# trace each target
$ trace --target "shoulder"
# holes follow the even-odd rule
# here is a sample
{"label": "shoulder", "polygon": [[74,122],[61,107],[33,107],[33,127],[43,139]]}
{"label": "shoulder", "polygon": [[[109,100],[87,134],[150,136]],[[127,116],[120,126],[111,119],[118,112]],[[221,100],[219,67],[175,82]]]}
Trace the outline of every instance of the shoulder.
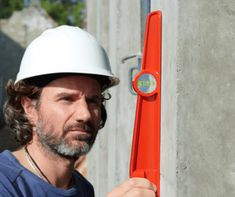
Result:
{"label": "shoulder", "polygon": [[94,195],[94,189],[91,183],[77,171],[75,170],[73,173],[76,183],[76,185],[80,185],[78,186],[84,189],[82,190],[86,190],[86,192],[91,194]]}
{"label": "shoulder", "polygon": [[3,180],[4,180],[8,179],[10,182],[14,182],[15,180],[19,175],[22,171],[22,170],[17,162],[17,161],[11,153],[11,152],[7,150],[1,153],[0,154],[0,181],[2,184]]}
{"label": "shoulder", "polygon": [[92,184],[84,177],[77,171],[75,170],[73,173],[74,176],[76,180],[77,181],[81,184],[87,185],[88,187],[92,187],[93,188]]}
{"label": "shoulder", "polygon": [[12,166],[8,166],[7,164],[2,163],[2,160],[0,163],[0,196],[8,197],[13,196],[18,196],[18,192],[16,188],[15,189],[15,185],[17,178],[21,173],[21,171],[19,170],[14,169]]}

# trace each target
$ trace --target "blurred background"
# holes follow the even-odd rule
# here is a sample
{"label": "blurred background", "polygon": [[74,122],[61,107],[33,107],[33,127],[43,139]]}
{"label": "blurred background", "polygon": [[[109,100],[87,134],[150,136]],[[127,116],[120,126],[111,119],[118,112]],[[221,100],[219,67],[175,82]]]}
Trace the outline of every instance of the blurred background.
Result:
{"label": "blurred background", "polygon": [[138,59],[142,51],[146,14],[150,11],[161,10],[163,15],[162,46],[162,84],[161,127],[161,197],[235,197],[235,191],[235,65],[235,0],[192,0],[188,1],[178,0],[55,0],[0,0],[0,151],[7,148],[12,150],[17,147],[11,132],[3,123],[2,108],[5,97],[4,88],[6,81],[10,78],[15,78],[25,48],[32,39],[40,34],[43,30],[63,24],[76,25],[85,29],[97,38],[106,50],[109,56],[113,71],[121,80],[120,85],[109,90],[113,98],[106,103],[108,118],[105,128],[100,131],[96,142],[92,150],[86,158],[82,158],[78,165],[83,173],[93,184],[98,197],[102,197],[116,185],[129,177],[129,161],[135,112],[136,96],[129,91],[129,69],[138,66]]}

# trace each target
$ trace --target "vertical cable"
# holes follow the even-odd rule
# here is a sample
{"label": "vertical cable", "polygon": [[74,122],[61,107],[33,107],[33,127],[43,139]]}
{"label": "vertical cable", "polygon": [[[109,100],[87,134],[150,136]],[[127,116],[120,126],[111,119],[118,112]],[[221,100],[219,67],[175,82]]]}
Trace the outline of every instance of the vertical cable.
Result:
{"label": "vertical cable", "polygon": [[146,22],[146,18],[147,14],[151,11],[151,0],[140,0],[140,7],[141,11],[140,9],[141,17],[141,50],[143,47],[144,39],[144,35]]}

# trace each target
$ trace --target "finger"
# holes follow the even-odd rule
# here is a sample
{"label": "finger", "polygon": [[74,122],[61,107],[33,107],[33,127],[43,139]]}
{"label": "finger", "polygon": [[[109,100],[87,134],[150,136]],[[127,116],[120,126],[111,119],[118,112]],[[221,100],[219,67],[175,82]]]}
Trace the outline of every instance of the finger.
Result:
{"label": "finger", "polygon": [[141,188],[134,188],[130,190],[128,192],[122,196],[123,197],[156,197],[156,194],[153,190]]}
{"label": "finger", "polygon": [[126,193],[135,188],[141,188],[154,191],[155,193],[156,191],[156,186],[147,179],[143,178],[131,178],[124,182],[120,185],[112,190],[113,191],[108,194],[108,197],[115,196],[121,196]]}
{"label": "finger", "polygon": [[155,192],[156,192],[157,188],[155,185],[156,184],[154,184],[147,179],[146,178],[142,178],[134,177],[136,178],[132,178],[128,180],[126,186],[129,188],[142,188],[152,190]]}

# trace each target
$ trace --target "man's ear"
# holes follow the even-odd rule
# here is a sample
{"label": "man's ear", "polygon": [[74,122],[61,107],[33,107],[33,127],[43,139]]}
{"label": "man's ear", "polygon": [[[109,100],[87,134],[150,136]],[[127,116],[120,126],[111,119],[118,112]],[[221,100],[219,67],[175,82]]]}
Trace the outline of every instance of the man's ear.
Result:
{"label": "man's ear", "polygon": [[24,110],[26,116],[30,123],[34,126],[36,124],[38,117],[36,106],[36,102],[27,97],[23,97],[21,100],[21,104]]}
{"label": "man's ear", "polygon": [[107,118],[107,113],[104,105],[102,102],[101,109],[101,119],[99,127],[99,129],[102,129],[105,125]]}

